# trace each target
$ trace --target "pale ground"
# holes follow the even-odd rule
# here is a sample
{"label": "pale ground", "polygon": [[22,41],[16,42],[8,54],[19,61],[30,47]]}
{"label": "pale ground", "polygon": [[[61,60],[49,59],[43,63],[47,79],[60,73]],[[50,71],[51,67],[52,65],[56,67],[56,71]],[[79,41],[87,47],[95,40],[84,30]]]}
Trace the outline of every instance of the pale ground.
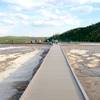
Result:
{"label": "pale ground", "polygon": [[78,77],[86,92],[90,100],[100,100],[100,44],[91,44],[93,45],[87,44],[64,44],[62,47],[65,53],[68,58],[70,63],[74,69],[76,74]]}
{"label": "pale ground", "polygon": [[[38,66],[41,61],[43,53],[49,49],[49,47],[44,45],[12,45],[14,46],[10,45],[0,45],[0,100],[18,100],[18,99],[20,95],[31,79],[32,77],[33,72],[35,71],[34,69]],[[15,95],[18,94],[17,96]]]}

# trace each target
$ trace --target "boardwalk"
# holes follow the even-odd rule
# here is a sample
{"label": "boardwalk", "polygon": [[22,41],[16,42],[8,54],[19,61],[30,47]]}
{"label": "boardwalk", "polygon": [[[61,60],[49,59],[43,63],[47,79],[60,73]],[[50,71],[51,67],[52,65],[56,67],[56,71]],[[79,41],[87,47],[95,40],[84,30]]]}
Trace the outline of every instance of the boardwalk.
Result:
{"label": "boardwalk", "polygon": [[48,54],[45,59],[40,68],[36,74],[33,78],[28,87],[21,98],[19,99],[22,100],[83,100],[82,97],[79,92],[72,77],[72,75],[68,66],[61,50],[59,45],[54,45],[50,50]]}

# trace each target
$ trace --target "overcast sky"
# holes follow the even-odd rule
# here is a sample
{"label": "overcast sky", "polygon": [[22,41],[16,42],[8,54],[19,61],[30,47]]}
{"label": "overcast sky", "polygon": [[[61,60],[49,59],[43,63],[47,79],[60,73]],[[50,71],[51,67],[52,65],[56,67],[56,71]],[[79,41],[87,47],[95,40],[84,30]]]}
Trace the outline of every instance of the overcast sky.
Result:
{"label": "overcast sky", "polygon": [[100,21],[100,0],[0,0],[0,36],[12,35],[22,36],[50,36],[56,33],[60,33],[73,28],[85,26],[95,23]]}

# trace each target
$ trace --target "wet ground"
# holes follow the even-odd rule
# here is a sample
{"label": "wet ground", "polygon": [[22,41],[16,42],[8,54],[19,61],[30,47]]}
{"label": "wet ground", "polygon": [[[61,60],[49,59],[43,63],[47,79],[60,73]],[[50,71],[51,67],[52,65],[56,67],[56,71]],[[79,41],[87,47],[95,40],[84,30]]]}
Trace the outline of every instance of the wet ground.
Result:
{"label": "wet ground", "polygon": [[48,49],[49,51],[50,46],[48,45],[35,44],[29,45],[31,44],[23,45],[18,45],[20,44],[14,45],[15,44],[11,45],[6,44],[8,45],[3,44],[5,45],[0,45],[0,100],[19,100],[19,98],[27,86],[32,77],[37,70],[40,65],[42,61],[42,60],[47,53]]}
{"label": "wet ground", "polygon": [[0,44],[0,72],[5,70],[5,68],[6,68],[12,64],[14,60],[15,60],[21,56],[27,53],[34,52],[37,48],[38,50],[41,49],[47,48],[50,46],[46,45],[38,45],[40,44],[36,45],[36,44],[31,45],[29,44],[25,45],[21,45],[17,44],[17,45],[12,44],[14,45],[4,44]]}

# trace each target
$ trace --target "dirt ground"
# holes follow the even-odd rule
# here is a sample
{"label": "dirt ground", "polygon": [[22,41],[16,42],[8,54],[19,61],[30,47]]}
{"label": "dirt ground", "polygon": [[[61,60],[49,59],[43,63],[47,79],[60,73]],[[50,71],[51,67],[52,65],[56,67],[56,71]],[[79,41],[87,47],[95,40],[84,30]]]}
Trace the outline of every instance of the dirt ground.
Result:
{"label": "dirt ground", "polygon": [[65,44],[63,45],[62,46],[62,47],[66,55],[67,56],[70,63],[75,71],[76,74],[85,90],[90,100],[100,100],[100,44],[96,45],[98,44],[91,44],[93,45],[89,44]]}

